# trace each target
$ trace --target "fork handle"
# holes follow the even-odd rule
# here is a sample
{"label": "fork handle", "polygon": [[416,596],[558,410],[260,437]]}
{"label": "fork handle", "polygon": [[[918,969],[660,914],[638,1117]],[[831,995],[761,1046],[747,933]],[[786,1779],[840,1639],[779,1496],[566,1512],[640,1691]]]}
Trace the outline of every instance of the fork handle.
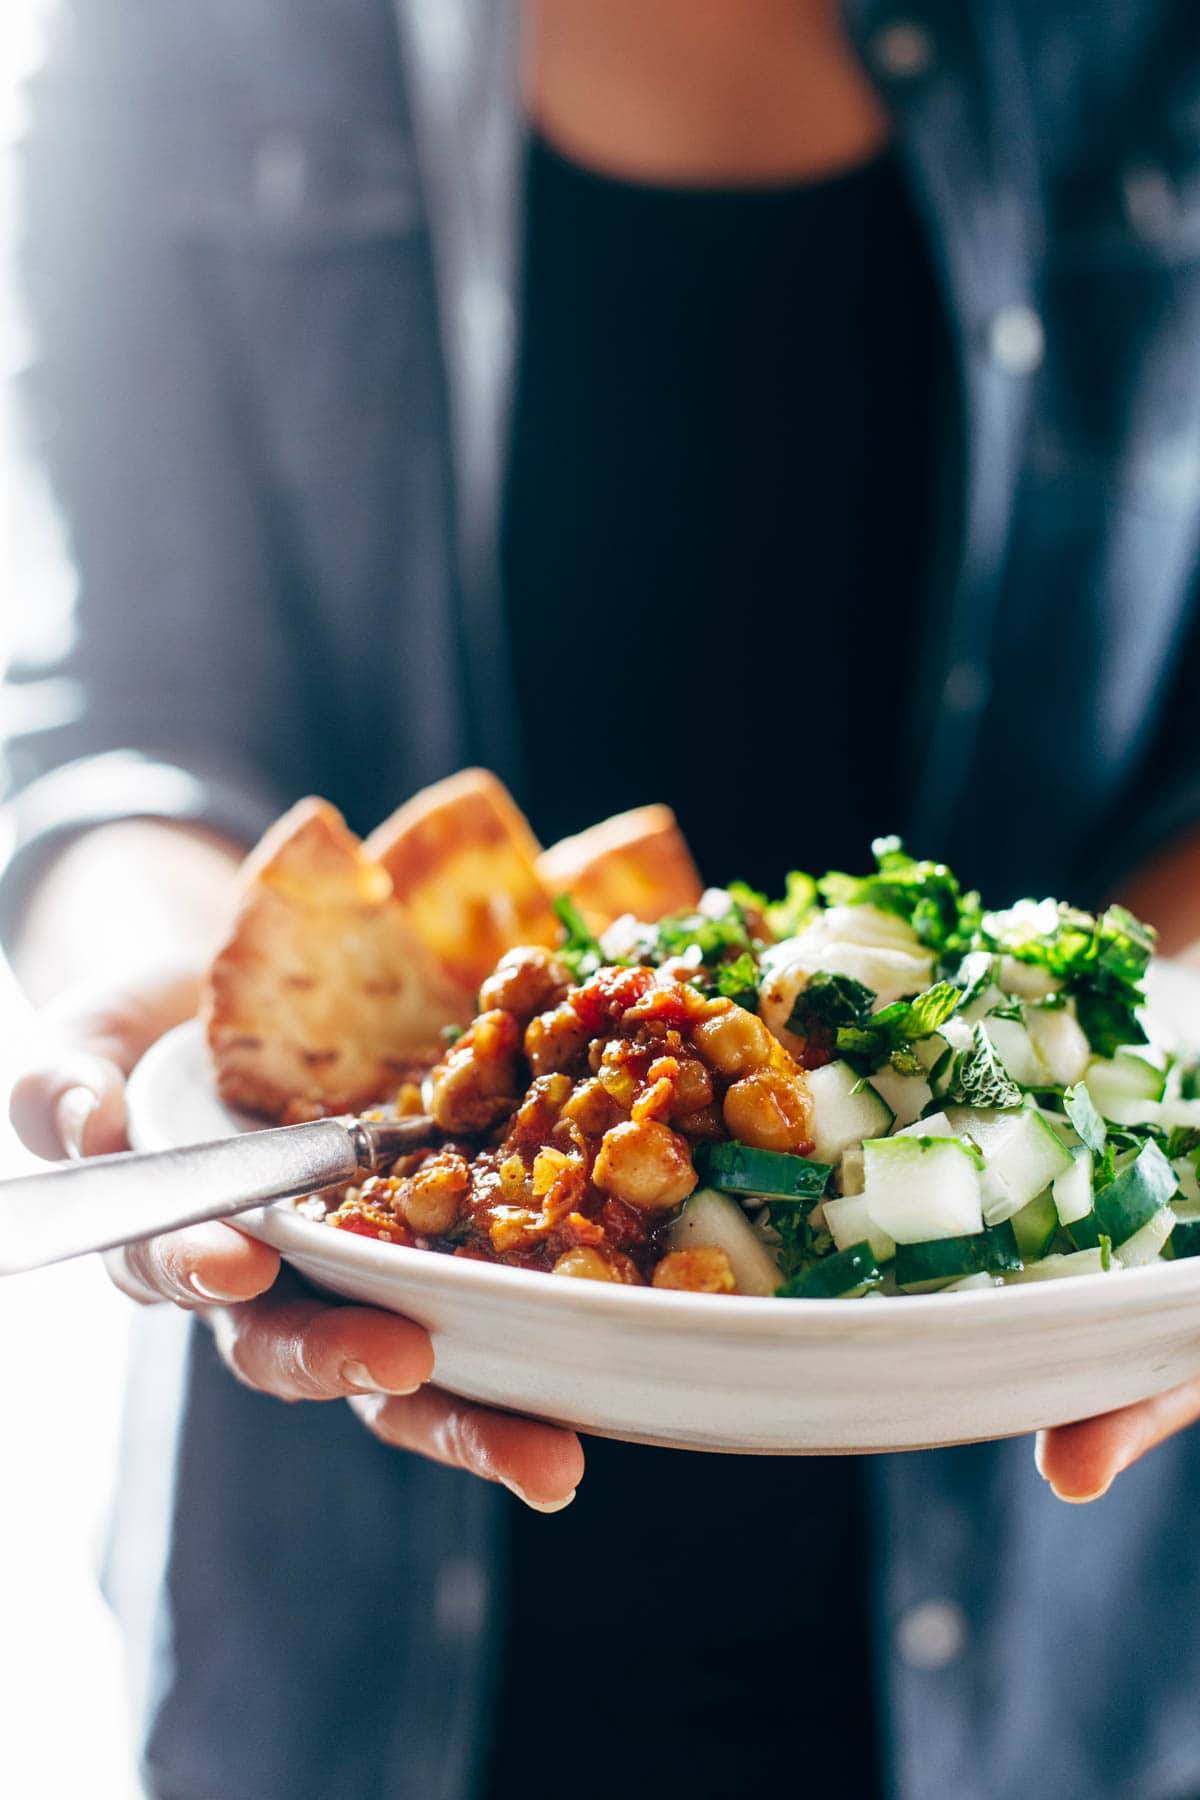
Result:
{"label": "fork handle", "polygon": [[[0,1183],[0,1275],[15,1273],[208,1220],[228,1217],[272,1201],[298,1197],[350,1179],[360,1167],[374,1168],[381,1157],[380,1133],[365,1121],[326,1120],[253,1132],[240,1137],[153,1153],[123,1153],[64,1165]],[[388,1148],[414,1147],[421,1135],[415,1128],[408,1135],[413,1142]]]}

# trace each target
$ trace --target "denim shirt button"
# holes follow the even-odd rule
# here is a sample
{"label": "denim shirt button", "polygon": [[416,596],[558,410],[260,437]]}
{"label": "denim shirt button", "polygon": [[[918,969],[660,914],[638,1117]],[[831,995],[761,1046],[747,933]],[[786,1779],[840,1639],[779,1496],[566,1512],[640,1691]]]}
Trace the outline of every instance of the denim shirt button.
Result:
{"label": "denim shirt button", "polygon": [[869,58],[878,75],[893,80],[910,80],[924,75],[932,66],[934,59],[934,45],[930,34],[915,21],[898,19],[877,31],[868,44]]}
{"label": "denim shirt button", "polygon": [[1034,308],[1022,303],[1013,303],[1000,308],[991,318],[988,329],[988,348],[993,361],[1008,373],[1016,375],[1031,374],[1042,363],[1045,345],[1043,325]]}
{"label": "denim shirt button", "polygon": [[913,1606],[900,1617],[896,1633],[897,1649],[902,1660],[913,1669],[933,1672],[946,1668],[962,1654],[968,1640],[968,1623],[963,1610],[955,1602],[931,1599]]}

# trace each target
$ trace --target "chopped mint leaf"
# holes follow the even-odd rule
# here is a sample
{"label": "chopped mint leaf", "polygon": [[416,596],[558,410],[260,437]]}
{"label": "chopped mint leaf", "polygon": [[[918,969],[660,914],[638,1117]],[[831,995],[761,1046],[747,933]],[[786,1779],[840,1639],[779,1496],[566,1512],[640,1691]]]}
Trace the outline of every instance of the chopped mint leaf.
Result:
{"label": "chopped mint leaf", "polygon": [[1101,1269],[1106,1272],[1110,1271],[1112,1266],[1112,1241],[1110,1237],[1102,1233],[1098,1236],[1098,1245],[1101,1255]]}
{"label": "chopped mint leaf", "polygon": [[920,1072],[920,1065],[910,1049],[912,1043],[932,1035],[959,1006],[962,991],[947,981],[938,983],[909,1001],[896,1001],[858,1023],[839,1027],[836,1038],[838,1052],[856,1064],[862,1063],[872,1070],[890,1061],[900,1074]]}
{"label": "chopped mint leaf", "polygon": [[871,847],[878,867],[874,874],[856,878],[840,872],[830,872],[817,883],[822,899],[829,905],[870,905],[902,917],[912,926],[921,942],[946,962],[974,948],[981,912],[979,897],[975,893],[962,894],[956,876],[942,863],[916,860],[905,851],[899,837],[878,838]]}
{"label": "chopped mint leaf", "polygon": [[564,930],[564,940],[558,951],[559,956],[569,969],[577,983],[585,981],[604,964],[605,958],[599,942],[589,928],[579,908],[569,894],[564,893],[557,896],[552,902],[553,908]]}
{"label": "chopped mint leaf", "polygon": [[1004,1109],[1018,1107],[1022,1101],[1021,1090],[1000,1059],[981,1021],[974,1028],[971,1044],[955,1058],[945,1097],[973,1107]]}
{"label": "chopped mint leaf", "polygon": [[1045,970],[1063,982],[1076,1001],[1077,1017],[1094,1053],[1108,1058],[1122,1045],[1146,1042],[1146,1035],[1138,1015],[1145,998],[1142,982],[1154,948],[1155,934],[1121,906],[1110,906],[1100,917],[1048,900],[1039,903],[1024,901],[1004,912],[983,915],[981,933],[990,947]]}
{"label": "chopped mint leaf", "polygon": [[1009,1001],[992,1007],[986,1015],[991,1018],[1023,1023],[1024,1019],[1023,1004],[1018,1001]]}
{"label": "chopped mint leaf", "polygon": [[1065,1090],[1063,1101],[1064,1110],[1070,1122],[1082,1141],[1093,1154],[1099,1156],[1104,1152],[1107,1134],[1107,1129],[1085,1085],[1081,1082]]}
{"label": "chopped mint leaf", "polygon": [[1190,1155],[1200,1146],[1200,1128],[1184,1126],[1173,1126],[1167,1136],[1166,1153],[1169,1159],[1173,1160]]}
{"label": "chopped mint leaf", "polygon": [[765,921],[777,941],[799,934],[810,921],[818,908],[818,887],[812,876],[799,871],[792,871],[787,875],[784,899],[768,904],[765,909]]}
{"label": "chopped mint leaf", "polygon": [[827,971],[821,971],[814,974],[798,994],[787,1028],[804,1036],[810,1035],[814,1022],[833,1029],[845,1025],[864,1024],[869,1021],[876,996],[873,990],[851,977]]}
{"label": "chopped mint leaf", "polygon": [[732,960],[718,965],[711,986],[717,994],[731,999],[749,1011],[757,1011],[760,977],[758,966],[752,953],[746,950]]}

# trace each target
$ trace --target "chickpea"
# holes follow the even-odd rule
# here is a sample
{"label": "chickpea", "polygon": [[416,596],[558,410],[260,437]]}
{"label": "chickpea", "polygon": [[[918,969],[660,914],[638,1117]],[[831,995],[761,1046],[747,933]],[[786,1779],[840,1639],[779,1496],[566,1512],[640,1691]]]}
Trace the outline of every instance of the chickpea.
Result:
{"label": "chickpea", "polygon": [[723,1108],[724,1122],[731,1136],[759,1148],[781,1151],[794,1151],[807,1148],[810,1142],[810,1104],[807,1090],[799,1077],[764,1068],[736,1081],[726,1093]]}
{"label": "chickpea", "polygon": [[584,1279],[612,1282],[616,1277],[608,1262],[595,1248],[580,1246],[567,1251],[559,1257],[553,1266],[552,1274]]}
{"label": "chickpea", "polygon": [[571,1007],[561,1005],[535,1016],[527,1026],[524,1037],[524,1051],[536,1075],[551,1073],[566,1068],[582,1051],[587,1041],[587,1031]]}
{"label": "chickpea", "polygon": [[719,1074],[731,1077],[746,1075],[764,1066],[770,1058],[772,1039],[760,1017],[731,1003],[729,1010],[710,1016],[695,1027],[692,1034],[693,1046],[708,1065]]}
{"label": "chickpea", "polygon": [[516,1103],[516,1028],[511,1016],[501,1010],[482,1014],[468,1034],[433,1071],[430,1080],[430,1111],[442,1130],[471,1134],[484,1131],[511,1112]]}
{"label": "chickpea", "polygon": [[401,1208],[408,1223],[417,1232],[426,1236],[440,1236],[450,1231],[458,1219],[461,1203],[469,1188],[470,1178],[468,1165],[461,1156],[444,1152],[429,1159],[409,1181],[401,1196]]}
{"label": "chickpea", "polygon": [[647,1211],[672,1208],[682,1203],[696,1186],[697,1177],[686,1142],[658,1120],[627,1121],[605,1132],[592,1175],[597,1187],[632,1206]]}
{"label": "chickpea", "polygon": [[721,1140],[726,1134],[721,1110],[718,1105],[713,1104],[689,1113],[676,1121],[678,1131],[690,1140]]}
{"label": "chickpea", "polygon": [[481,1010],[500,1008],[510,1012],[523,1024],[561,998],[570,983],[570,974],[551,951],[535,946],[521,946],[509,950],[500,959],[494,971],[485,979],[480,990],[479,1003]]}
{"label": "chickpea", "polygon": [[652,1284],[655,1288],[707,1293],[731,1293],[736,1291],[736,1280],[727,1253],[721,1248],[713,1246],[699,1246],[669,1253],[657,1264],[652,1277]]}
{"label": "chickpea", "polygon": [[713,1086],[711,1077],[704,1063],[695,1058],[684,1058],[679,1061],[678,1071],[674,1079],[674,1099],[671,1116],[678,1118],[695,1112],[711,1104],[713,1097]]}
{"label": "chickpea", "polygon": [[581,1131],[590,1136],[599,1136],[621,1120],[623,1114],[617,1102],[600,1081],[593,1078],[578,1084],[563,1108],[562,1116],[578,1125]]}

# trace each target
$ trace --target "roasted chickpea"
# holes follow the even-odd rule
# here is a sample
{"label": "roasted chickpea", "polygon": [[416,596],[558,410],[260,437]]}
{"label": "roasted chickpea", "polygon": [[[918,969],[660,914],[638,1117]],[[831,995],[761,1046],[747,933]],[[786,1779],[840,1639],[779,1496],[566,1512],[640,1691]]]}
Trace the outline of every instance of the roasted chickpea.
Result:
{"label": "roasted chickpea", "polygon": [[693,1046],[709,1067],[724,1076],[737,1077],[748,1074],[767,1064],[771,1054],[771,1036],[760,1018],[741,1007],[732,1004],[728,1011],[718,1013],[700,1022],[692,1032]]}
{"label": "roasted chickpea", "polygon": [[443,1152],[427,1160],[401,1191],[400,1202],[404,1217],[414,1230],[425,1236],[440,1236],[450,1231],[456,1222],[470,1183],[469,1169],[465,1160],[456,1154]]}
{"label": "roasted chickpea", "polygon": [[604,1134],[592,1176],[597,1187],[634,1207],[644,1210],[669,1209],[682,1203],[696,1186],[697,1177],[686,1142],[665,1125],[653,1120],[620,1123]]}
{"label": "roasted chickpea", "polygon": [[657,1264],[652,1277],[652,1284],[655,1288],[707,1293],[731,1293],[736,1291],[736,1280],[727,1253],[721,1248],[713,1246],[699,1246],[669,1253]]}
{"label": "roasted chickpea", "polygon": [[674,1078],[674,1098],[671,1115],[676,1118],[693,1113],[711,1104],[713,1097],[713,1084],[708,1070],[702,1062],[695,1058],[684,1058],[679,1061],[678,1071]]}
{"label": "roasted chickpea", "polygon": [[495,969],[483,982],[479,997],[480,1010],[501,1008],[511,1013],[523,1024],[558,1000],[570,984],[569,972],[552,952],[537,946],[521,946],[509,950],[502,956]]}
{"label": "roasted chickpea", "polygon": [[536,1075],[551,1073],[565,1068],[579,1056],[587,1041],[587,1031],[571,1007],[561,1005],[536,1016],[529,1022],[524,1035],[524,1051]]}
{"label": "roasted chickpea", "polygon": [[781,1151],[796,1151],[809,1145],[810,1105],[807,1089],[798,1075],[788,1075],[773,1069],[763,1068],[735,1082],[726,1093],[723,1106],[724,1123],[731,1136],[759,1148]]}
{"label": "roasted chickpea", "polygon": [[553,1266],[552,1273],[556,1275],[585,1279],[611,1282],[617,1278],[607,1260],[594,1248],[580,1246],[567,1251],[559,1257]]}

